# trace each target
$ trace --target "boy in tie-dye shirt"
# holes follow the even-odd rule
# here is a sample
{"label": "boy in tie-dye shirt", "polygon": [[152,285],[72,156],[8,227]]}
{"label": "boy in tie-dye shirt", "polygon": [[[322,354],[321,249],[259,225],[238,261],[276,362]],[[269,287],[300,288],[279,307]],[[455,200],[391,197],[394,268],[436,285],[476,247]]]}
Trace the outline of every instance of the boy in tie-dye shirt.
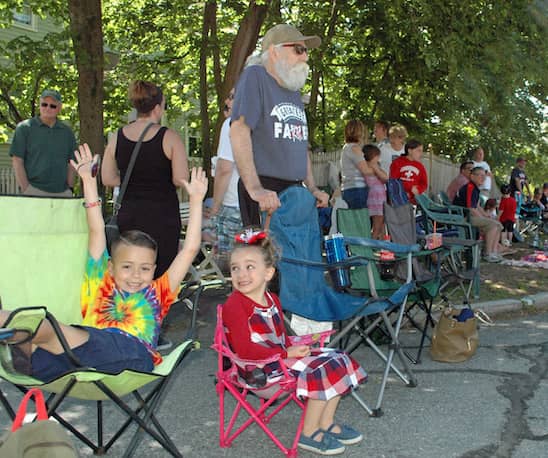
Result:
{"label": "boy in tie-dye shirt", "polygon": [[[127,369],[148,372],[162,359],[155,349],[162,321],[177,296],[180,285],[200,247],[201,231],[202,201],[207,190],[207,178],[201,168],[192,170],[190,183],[185,180],[181,183],[189,194],[190,214],[184,246],[165,273],[157,280],[152,279],[156,265],[157,245],[151,237],[140,231],[124,232],[119,239],[113,242],[111,249],[112,257],[108,259],[104,224],[95,176],[97,162],[86,143],[75,152],[76,161],[70,161],[82,180],[84,192],[84,204],[89,228],[88,255],[85,278],[82,287],[82,312],[84,320],[82,326],[60,324],[61,329],[72,351],[84,367],[92,367],[100,371],[115,374]],[[31,356],[32,375],[41,380],[48,382],[75,368],[65,353],[49,321],[43,320],[32,340],[34,351]],[[10,312],[0,310],[0,328],[8,318]]]}

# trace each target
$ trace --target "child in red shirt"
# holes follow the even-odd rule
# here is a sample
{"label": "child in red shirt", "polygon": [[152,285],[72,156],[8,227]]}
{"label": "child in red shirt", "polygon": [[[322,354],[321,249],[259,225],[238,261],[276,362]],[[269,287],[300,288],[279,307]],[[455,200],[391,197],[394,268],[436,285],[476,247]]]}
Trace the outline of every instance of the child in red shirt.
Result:
{"label": "child in red shirt", "polygon": [[516,219],[516,215],[517,203],[514,197],[510,196],[510,186],[504,183],[501,188],[502,197],[499,206],[499,221],[503,226],[503,230],[501,233],[501,244],[508,247],[512,245],[513,229]]}

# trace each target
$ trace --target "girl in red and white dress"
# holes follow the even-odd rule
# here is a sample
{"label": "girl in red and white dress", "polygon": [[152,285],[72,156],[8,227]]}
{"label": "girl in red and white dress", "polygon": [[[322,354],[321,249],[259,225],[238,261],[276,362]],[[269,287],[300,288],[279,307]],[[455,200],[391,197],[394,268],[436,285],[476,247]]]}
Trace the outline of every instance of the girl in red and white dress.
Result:
{"label": "girl in red and white dress", "polygon": [[[359,443],[363,438],[362,434],[350,427],[336,422],[334,417],[340,398],[366,380],[367,376],[362,367],[345,352],[328,348],[312,348],[307,345],[290,345],[283,322],[283,314],[279,298],[267,290],[267,285],[274,275],[277,257],[277,251],[272,241],[265,232],[248,229],[238,236],[231,255],[230,268],[234,291],[223,306],[222,318],[225,325],[228,340],[234,352],[242,359],[261,360],[279,354],[297,380],[297,396],[308,398],[303,430],[298,444],[300,448],[324,455],[332,455],[344,452],[345,446]],[[274,366],[266,369],[267,377],[275,377],[279,373]]]}

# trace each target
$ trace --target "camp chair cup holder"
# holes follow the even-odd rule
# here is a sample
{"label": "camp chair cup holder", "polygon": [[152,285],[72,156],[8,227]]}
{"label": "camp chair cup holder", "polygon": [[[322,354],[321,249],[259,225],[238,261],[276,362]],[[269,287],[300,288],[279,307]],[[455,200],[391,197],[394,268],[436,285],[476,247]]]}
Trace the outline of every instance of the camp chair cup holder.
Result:
{"label": "camp chair cup holder", "polygon": [[349,268],[337,267],[336,264],[341,262],[348,258],[349,254],[343,235],[340,233],[335,233],[324,237],[324,247],[330,275],[334,289],[338,291],[342,291],[351,286]]}

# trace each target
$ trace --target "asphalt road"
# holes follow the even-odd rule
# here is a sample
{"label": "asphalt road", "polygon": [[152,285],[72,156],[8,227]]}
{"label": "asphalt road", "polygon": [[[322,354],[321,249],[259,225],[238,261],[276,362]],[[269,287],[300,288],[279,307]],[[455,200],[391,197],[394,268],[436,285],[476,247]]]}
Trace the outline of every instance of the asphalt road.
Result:
{"label": "asphalt road", "polygon": [[[419,384],[414,388],[406,387],[392,376],[384,396],[383,417],[371,418],[350,396],[342,400],[338,412],[339,420],[350,424],[364,432],[365,439],[361,444],[349,447],[343,456],[376,458],[503,457],[548,457],[548,312],[534,314],[517,314],[496,318],[492,326],[482,326],[480,330],[480,346],[475,356],[467,362],[454,364],[432,362],[426,350],[422,363],[413,367]],[[218,402],[214,384],[217,355],[209,348],[212,338],[215,303],[222,302],[223,292],[210,291],[202,302],[199,324],[199,337],[201,349],[193,352],[182,365],[159,411],[159,418],[185,457],[248,457],[283,456],[258,427],[252,427],[238,437],[230,449],[221,449],[218,444]],[[353,354],[369,372],[369,381],[358,390],[367,402],[372,403],[376,396],[382,367],[378,358],[369,349],[360,349]],[[282,440],[289,441],[297,421],[298,410],[290,405],[271,425]],[[73,422],[90,431],[94,431],[93,406],[70,402],[66,408]],[[149,458],[168,456],[152,441],[144,438],[135,456]],[[171,320],[169,335],[175,340],[182,334],[184,316],[177,314]],[[122,455],[129,440],[127,432],[108,455],[117,457]],[[402,342],[411,348],[418,343],[418,334],[406,331],[402,333]],[[21,396],[4,382],[0,382],[0,387],[10,400],[16,400]],[[107,423],[121,419],[115,406],[108,406]],[[9,423],[6,413],[0,408],[0,424],[3,431],[7,430]],[[91,453],[78,443],[82,457]],[[307,452],[300,452],[298,456],[316,456]]]}

